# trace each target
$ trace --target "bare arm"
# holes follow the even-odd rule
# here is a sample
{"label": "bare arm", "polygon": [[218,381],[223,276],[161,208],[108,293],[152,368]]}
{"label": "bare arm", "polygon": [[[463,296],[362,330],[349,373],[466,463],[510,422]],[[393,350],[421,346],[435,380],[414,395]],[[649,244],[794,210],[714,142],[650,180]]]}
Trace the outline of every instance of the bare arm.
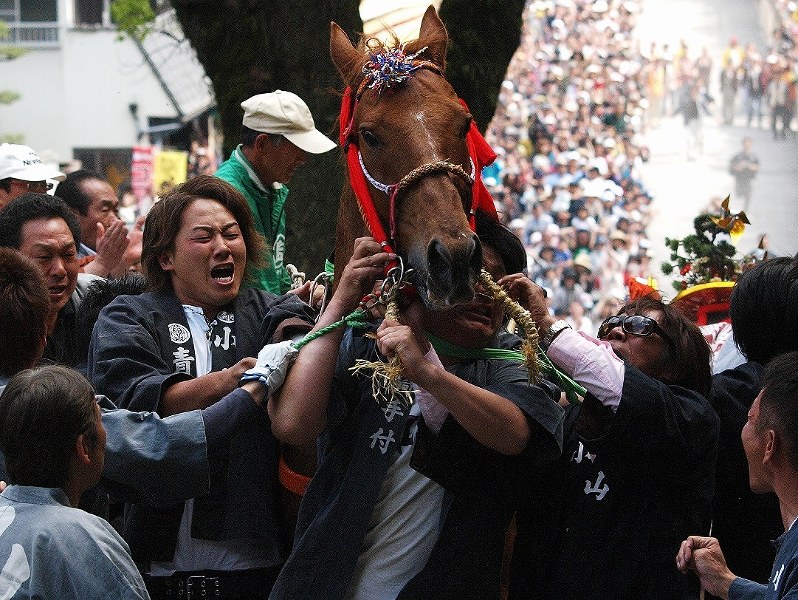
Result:
{"label": "bare arm", "polygon": [[427,390],[445,407],[465,430],[481,444],[506,455],[517,455],[523,451],[531,437],[531,430],[524,414],[513,402],[494,393],[471,384],[425,358],[427,342],[414,335],[412,329],[395,321],[384,321],[377,333],[378,350],[389,357],[398,355],[403,366],[403,376]]}
{"label": "bare arm", "polygon": [[163,417],[192,410],[206,408],[236,388],[243,373],[255,365],[256,359],[252,357],[248,357],[241,360],[230,368],[200,376],[190,380],[176,382],[165,390],[161,398],[158,412]]}
{"label": "bare arm", "polygon": [[[326,411],[340,345],[344,328],[337,328],[302,347],[279,393],[269,399],[268,406],[274,434],[280,440],[293,446],[313,442],[326,425]],[[312,332],[319,330],[349,314],[357,307],[361,298],[371,290],[376,279],[382,275],[383,267],[393,256],[382,251],[381,246],[371,238],[358,238],[355,243],[354,254],[345,267],[336,290],[327,308]]]}

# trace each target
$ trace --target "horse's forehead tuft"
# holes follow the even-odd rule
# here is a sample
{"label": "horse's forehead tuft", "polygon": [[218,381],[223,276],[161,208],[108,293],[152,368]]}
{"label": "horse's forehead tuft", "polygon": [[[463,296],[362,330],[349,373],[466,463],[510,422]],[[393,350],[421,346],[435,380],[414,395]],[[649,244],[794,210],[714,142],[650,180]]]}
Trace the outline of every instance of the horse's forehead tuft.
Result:
{"label": "horse's forehead tuft", "polygon": [[406,52],[403,43],[389,49],[381,44],[375,49],[369,48],[368,59],[362,69],[366,88],[375,90],[380,94],[384,91],[403,84],[412,76],[413,72],[422,67],[416,58],[427,48],[423,48],[417,52],[411,53]]}

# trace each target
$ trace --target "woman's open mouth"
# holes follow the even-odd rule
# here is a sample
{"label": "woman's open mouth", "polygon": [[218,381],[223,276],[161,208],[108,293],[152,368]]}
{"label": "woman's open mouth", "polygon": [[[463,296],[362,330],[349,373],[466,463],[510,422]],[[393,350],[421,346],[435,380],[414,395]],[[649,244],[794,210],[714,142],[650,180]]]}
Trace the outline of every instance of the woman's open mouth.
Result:
{"label": "woman's open mouth", "polygon": [[235,270],[233,264],[226,264],[217,266],[211,269],[211,276],[217,283],[224,284],[228,284],[233,282]]}

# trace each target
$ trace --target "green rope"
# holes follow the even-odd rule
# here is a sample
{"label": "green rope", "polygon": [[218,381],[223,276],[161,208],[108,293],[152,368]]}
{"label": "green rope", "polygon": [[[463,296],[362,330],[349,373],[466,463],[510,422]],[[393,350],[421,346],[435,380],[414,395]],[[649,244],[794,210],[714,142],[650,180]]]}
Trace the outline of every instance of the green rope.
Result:
{"label": "green rope", "polygon": [[425,330],[425,335],[438,353],[448,357],[470,359],[494,359],[519,360],[523,361],[524,358],[522,352],[515,350],[489,347],[477,348],[465,348],[442,339]]}
{"label": "green rope", "polygon": [[300,340],[292,343],[295,348],[300,349],[305,345],[314,340],[338,328],[348,326],[355,328],[364,328],[369,326],[368,318],[368,312],[361,308],[357,308],[355,311],[335,322],[307,335]]}
{"label": "green rope", "polygon": [[[515,350],[487,347],[474,349],[461,347],[444,340],[428,332],[424,332],[437,353],[454,358],[477,359],[496,359],[515,360],[523,363],[525,359],[523,353]],[[586,389],[556,367],[543,351],[539,349],[537,359],[542,371],[555,381],[565,394],[569,403],[580,403],[580,397],[585,397]]]}
{"label": "green rope", "polygon": [[553,379],[565,394],[567,400],[570,404],[581,403],[581,398],[584,398],[587,390],[569,376],[557,368],[540,348],[537,357],[543,371]]}
{"label": "green rope", "polygon": [[[515,350],[488,347],[474,349],[464,348],[446,341],[428,332],[425,332],[432,346],[441,354],[455,358],[476,359],[494,359],[515,360],[523,363],[525,359],[523,353]],[[560,388],[564,392],[569,403],[579,403],[586,393],[586,389],[556,367],[542,350],[538,350],[537,359],[543,372],[547,374]],[[300,349],[305,345],[318,338],[340,327],[364,328],[370,325],[368,311],[358,308],[350,314],[306,336],[292,344],[295,348]]]}

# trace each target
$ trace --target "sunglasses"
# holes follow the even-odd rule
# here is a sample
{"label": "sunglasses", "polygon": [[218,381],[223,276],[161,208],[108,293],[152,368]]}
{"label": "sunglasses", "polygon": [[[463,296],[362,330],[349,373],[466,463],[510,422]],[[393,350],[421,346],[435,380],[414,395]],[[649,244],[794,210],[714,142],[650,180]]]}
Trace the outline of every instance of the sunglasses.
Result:
{"label": "sunglasses", "polygon": [[53,189],[54,185],[52,183],[44,181],[29,181],[14,179],[12,179],[12,183],[15,183],[23,187],[28,191],[39,193],[45,193]]}
{"label": "sunglasses", "polygon": [[612,329],[621,326],[623,331],[628,334],[642,337],[646,337],[655,334],[662,338],[673,348],[675,348],[674,342],[658,324],[655,319],[641,315],[616,315],[608,318],[600,325],[598,332],[598,338],[602,339],[607,336]]}

